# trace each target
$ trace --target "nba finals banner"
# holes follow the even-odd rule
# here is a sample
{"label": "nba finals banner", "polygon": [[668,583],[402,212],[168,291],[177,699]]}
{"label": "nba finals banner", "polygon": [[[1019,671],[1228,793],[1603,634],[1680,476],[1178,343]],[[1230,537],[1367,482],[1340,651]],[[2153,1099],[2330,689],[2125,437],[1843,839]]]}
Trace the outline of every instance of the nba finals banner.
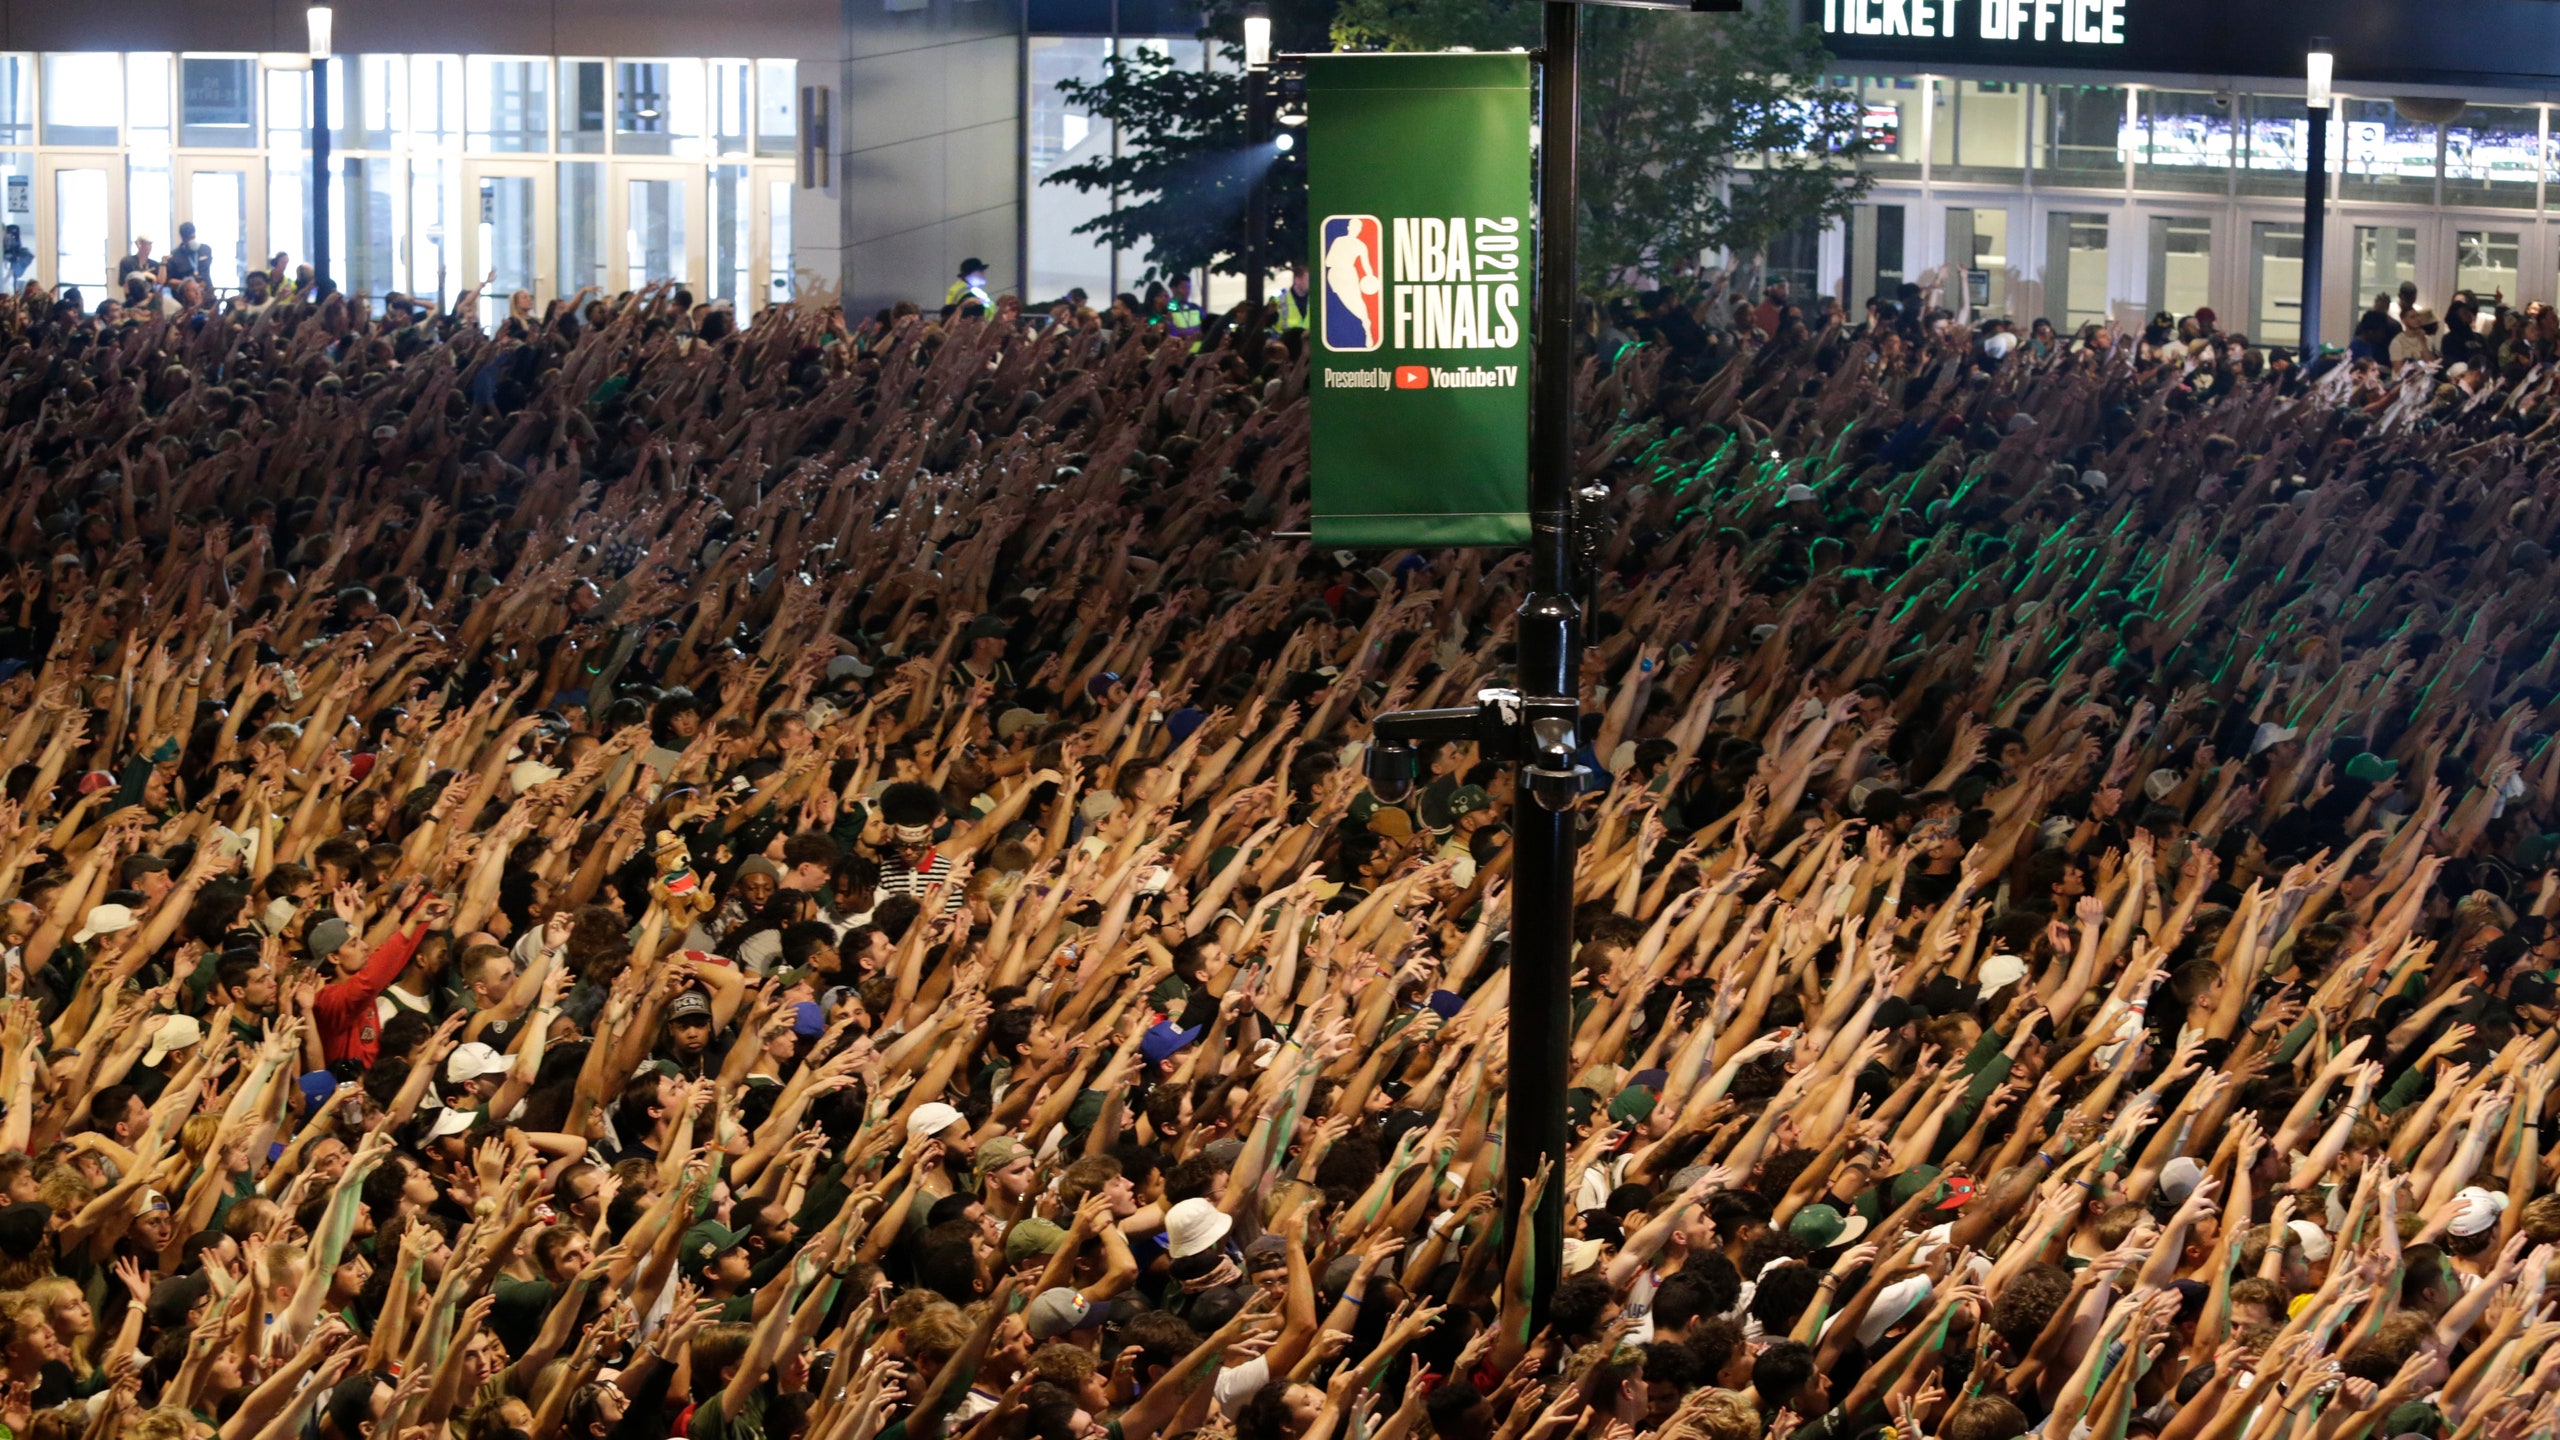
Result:
{"label": "nba finals banner", "polygon": [[1532,273],[1530,60],[1521,53],[1328,55],[1308,61],[1309,209],[1316,250],[1311,267],[1321,304],[1312,333],[1312,533],[1320,547],[1390,548],[1526,544]]}

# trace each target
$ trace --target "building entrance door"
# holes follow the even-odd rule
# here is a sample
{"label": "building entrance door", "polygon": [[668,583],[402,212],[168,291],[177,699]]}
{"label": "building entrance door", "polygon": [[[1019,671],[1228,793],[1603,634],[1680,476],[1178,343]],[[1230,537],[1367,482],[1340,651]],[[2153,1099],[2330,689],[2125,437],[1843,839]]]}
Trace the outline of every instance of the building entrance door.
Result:
{"label": "building entrance door", "polygon": [[112,286],[118,260],[131,250],[125,220],[123,157],[110,154],[41,155],[36,185],[38,274],[50,288],[80,287],[83,304],[93,311],[99,302],[116,293]]}
{"label": "building entrance door", "polygon": [[182,158],[177,162],[175,203],[178,220],[196,226],[196,241],[210,250],[208,273],[203,277],[213,295],[226,296],[238,292],[248,271],[263,268],[265,203],[263,166],[252,158]]}
{"label": "building entrance door", "polygon": [[463,272],[479,284],[478,316],[484,327],[494,329],[508,312],[518,291],[527,295],[539,307],[553,293],[545,262],[554,251],[551,167],[541,162],[472,161],[465,165]]}
{"label": "building entrance door", "polygon": [[661,282],[694,288],[700,298],[710,237],[704,198],[706,171],[700,166],[622,163],[614,167],[607,195],[610,207],[608,266],[613,290],[635,290]]}

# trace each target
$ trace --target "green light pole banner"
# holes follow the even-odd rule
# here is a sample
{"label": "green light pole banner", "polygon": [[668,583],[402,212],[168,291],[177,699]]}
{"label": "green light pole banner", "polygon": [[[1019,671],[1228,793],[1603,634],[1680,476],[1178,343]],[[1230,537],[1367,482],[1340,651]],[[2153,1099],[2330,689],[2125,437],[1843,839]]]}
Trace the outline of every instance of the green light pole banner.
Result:
{"label": "green light pole banner", "polygon": [[1321,304],[1312,332],[1312,537],[1326,547],[1389,548],[1526,544],[1532,256],[1530,61],[1524,53],[1322,55],[1308,61],[1309,201],[1316,250],[1310,269]]}

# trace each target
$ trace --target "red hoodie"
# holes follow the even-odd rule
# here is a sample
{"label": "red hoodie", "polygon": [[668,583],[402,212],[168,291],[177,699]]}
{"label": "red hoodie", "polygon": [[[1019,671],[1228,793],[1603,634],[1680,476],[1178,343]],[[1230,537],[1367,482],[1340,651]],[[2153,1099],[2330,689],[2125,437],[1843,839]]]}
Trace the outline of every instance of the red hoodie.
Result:
{"label": "red hoodie", "polygon": [[352,1060],[368,1068],[377,1057],[379,1036],[375,1000],[402,971],[423,939],[427,928],[422,924],[395,933],[371,954],[358,972],[325,985],[314,1000],[314,1013],[327,1061]]}

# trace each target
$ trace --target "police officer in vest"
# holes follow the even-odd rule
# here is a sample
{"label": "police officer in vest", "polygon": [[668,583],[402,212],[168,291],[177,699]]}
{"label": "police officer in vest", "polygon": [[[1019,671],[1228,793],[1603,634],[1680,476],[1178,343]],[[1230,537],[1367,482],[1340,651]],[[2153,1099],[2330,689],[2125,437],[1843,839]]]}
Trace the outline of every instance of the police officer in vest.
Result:
{"label": "police officer in vest", "polygon": [[1305,329],[1309,324],[1311,302],[1309,268],[1303,261],[1291,264],[1291,281],[1279,298],[1279,328],[1282,332]]}
{"label": "police officer in vest", "polygon": [[972,256],[963,261],[958,271],[958,277],[947,289],[943,304],[946,317],[968,303],[974,302],[984,309],[992,311],[993,303],[987,286],[986,261]]}
{"label": "police officer in vest", "polygon": [[1174,338],[1197,342],[1203,329],[1203,311],[1193,300],[1191,276],[1180,273],[1171,279],[1165,315],[1168,334]]}

